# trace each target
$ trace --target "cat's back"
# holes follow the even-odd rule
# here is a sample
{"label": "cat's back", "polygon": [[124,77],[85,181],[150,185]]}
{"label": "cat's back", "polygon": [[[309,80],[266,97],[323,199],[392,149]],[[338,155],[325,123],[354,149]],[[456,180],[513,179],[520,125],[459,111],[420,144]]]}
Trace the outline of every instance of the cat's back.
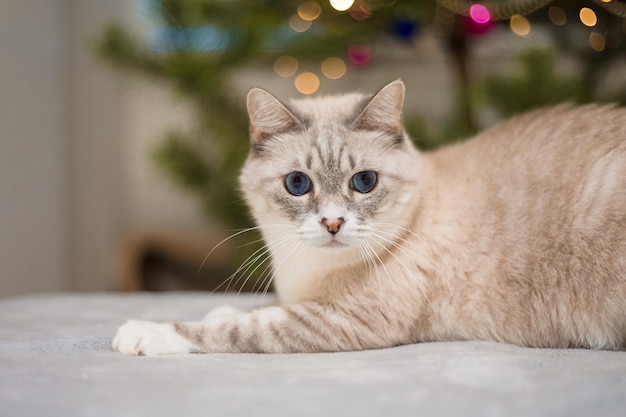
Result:
{"label": "cat's back", "polygon": [[578,170],[584,166],[593,165],[595,161],[608,155],[617,158],[626,152],[626,108],[621,108],[610,105],[589,105],[583,106],[562,105],[554,107],[535,110],[500,123],[467,141],[444,148],[434,154],[439,163],[457,165],[462,161],[461,169],[480,166],[481,171],[490,168],[510,170],[524,165],[526,173],[530,169],[539,173],[545,168],[545,173],[564,170],[569,171],[568,167]]}
{"label": "cat's back", "polygon": [[440,181],[445,183],[444,188],[474,188],[474,192],[491,200],[505,199],[518,197],[539,199],[552,197],[561,202],[584,197],[584,192],[613,190],[626,199],[626,108],[592,105],[580,106],[562,105],[556,107],[536,110],[501,123],[467,141],[438,150],[430,156]]}
{"label": "cat's back", "polygon": [[[592,105],[576,107],[564,105],[551,108],[537,110],[506,121],[463,143],[442,149],[431,155],[439,190],[445,190],[442,197],[447,207],[455,204],[466,210],[465,217],[487,217],[505,229],[510,222],[513,228],[520,227],[538,235],[545,234],[545,230],[555,230],[554,234],[563,229],[620,226],[622,236],[626,241],[626,108]],[[475,223],[485,224],[483,219]]]}

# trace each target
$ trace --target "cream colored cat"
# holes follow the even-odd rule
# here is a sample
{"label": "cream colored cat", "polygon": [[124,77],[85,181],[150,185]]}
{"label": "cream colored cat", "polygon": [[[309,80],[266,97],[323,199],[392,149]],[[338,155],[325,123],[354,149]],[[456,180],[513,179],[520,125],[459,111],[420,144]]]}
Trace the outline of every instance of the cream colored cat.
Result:
{"label": "cream colored cat", "polygon": [[168,324],[130,321],[120,328],[113,342],[114,349],[126,354],[149,355],[189,352],[311,352],[359,350],[430,341],[487,340],[537,347],[620,349],[626,345],[626,110],[610,106],[558,107],[533,112],[500,124],[473,139],[429,153],[418,153],[403,130],[402,111],[405,87],[401,81],[393,81],[372,97],[357,95],[300,100],[284,105],[266,91],[254,88],[248,95],[252,148],[240,178],[242,188],[272,254],[275,288],[283,305],[207,317],[204,321]]}

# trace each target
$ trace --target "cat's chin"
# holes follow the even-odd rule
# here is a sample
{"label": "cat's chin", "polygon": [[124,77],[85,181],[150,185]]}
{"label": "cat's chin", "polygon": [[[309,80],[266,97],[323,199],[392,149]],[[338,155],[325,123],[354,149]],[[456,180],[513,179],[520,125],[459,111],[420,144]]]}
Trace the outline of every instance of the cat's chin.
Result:
{"label": "cat's chin", "polygon": [[334,240],[331,241],[326,244],[320,246],[323,248],[346,248],[350,246],[349,244],[341,242]]}
{"label": "cat's chin", "polygon": [[344,249],[353,246],[347,242],[341,241],[335,238],[331,239],[312,239],[306,241],[309,245],[316,248],[336,250],[337,249]]}

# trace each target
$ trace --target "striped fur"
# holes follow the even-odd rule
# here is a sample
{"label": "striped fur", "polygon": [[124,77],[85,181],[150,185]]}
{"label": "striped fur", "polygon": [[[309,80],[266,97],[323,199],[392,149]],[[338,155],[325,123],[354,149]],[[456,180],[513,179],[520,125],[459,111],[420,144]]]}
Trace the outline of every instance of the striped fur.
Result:
{"label": "striped fur", "polygon": [[[285,105],[263,90],[253,89],[248,96],[252,149],[239,180],[272,256],[274,286],[283,304],[243,313],[209,317],[201,322],[162,324],[130,322],[120,328],[113,347],[123,353],[152,355],[181,352],[314,352],[371,349],[418,342],[479,339],[539,347],[624,349],[626,337],[626,110],[608,106],[558,107],[536,111],[507,121],[466,142],[425,154],[416,151],[404,132],[401,116],[405,85],[395,80],[372,97],[353,95],[301,100]],[[288,193],[284,183],[286,175],[296,170],[311,177],[312,191],[297,197]],[[350,187],[351,176],[366,169],[377,173],[377,184],[371,192],[361,194]],[[339,219],[330,234],[329,220]]]}

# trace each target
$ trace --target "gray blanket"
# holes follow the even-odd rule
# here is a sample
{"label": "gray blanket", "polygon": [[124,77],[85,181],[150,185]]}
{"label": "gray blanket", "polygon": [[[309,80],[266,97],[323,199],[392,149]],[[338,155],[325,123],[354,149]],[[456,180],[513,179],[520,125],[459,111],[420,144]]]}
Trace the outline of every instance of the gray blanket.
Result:
{"label": "gray blanket", "polygon": [[199,319],[210,309],[227,303],[247,308],[259,305],[260,297],[249,296],[231,297],[192,293],[169,293],[165,294],[113,294],[33,296],[0,300],[0,416],[177,416],[368,416],[626,416],[626,352],[530,349],[484,342],[432,343],[350,353],[273,355],[239,354],[180,355],[162,357],[128,357],[110,351],[110,341],[117,327],[128,317],[160,321]]}

